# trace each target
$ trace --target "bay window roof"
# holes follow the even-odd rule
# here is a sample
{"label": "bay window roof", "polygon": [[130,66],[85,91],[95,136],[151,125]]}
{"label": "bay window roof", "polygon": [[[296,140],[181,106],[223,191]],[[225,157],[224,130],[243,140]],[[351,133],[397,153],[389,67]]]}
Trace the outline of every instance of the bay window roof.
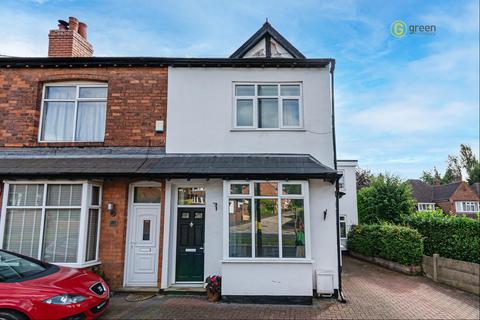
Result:
{"label": "bay window roof", "polygon": [[108,176],[130,176],[134,175],[149,176],[156,176],[168,178],[213,178],[236,179],[303,179],[316,178],[334,181],[337,177],[337,171],[321,163],[309,154],[166,154],[163,148],[124,147],[70,148],[47,148],[8,148],[0,151],[0,177],[40,176],[44,177],[69,176],[89,176],[93,177]]}

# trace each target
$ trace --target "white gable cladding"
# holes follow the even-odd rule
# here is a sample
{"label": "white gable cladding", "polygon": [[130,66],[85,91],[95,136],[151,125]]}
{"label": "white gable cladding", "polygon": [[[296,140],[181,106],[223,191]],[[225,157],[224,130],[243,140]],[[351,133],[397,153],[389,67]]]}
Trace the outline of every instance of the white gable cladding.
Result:
{"label": "white gable cladding", "polygon": [[[169,67],[167,123],[168,127],[166,150],[169,153],[289,153],[310,154],[327,166],[333,167],[333,152],[331,118],[330,75],[327,68],[307,69],[302,68],[294,69],[282,69],[186,68]],[[233,82],[301,82],[303,87],[303,111],[304,125],[302,130],[233,130]]]}

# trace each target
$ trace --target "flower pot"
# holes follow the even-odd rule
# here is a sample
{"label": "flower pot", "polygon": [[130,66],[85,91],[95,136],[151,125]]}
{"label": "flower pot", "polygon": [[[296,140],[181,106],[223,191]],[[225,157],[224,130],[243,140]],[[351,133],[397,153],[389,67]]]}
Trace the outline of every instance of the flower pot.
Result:
{"label": "flower pot", "polygon": [[207,290],[207,300],[210,302],[216,302],[220,300],[220,293],[218,292],[214,292],[210,290]]}

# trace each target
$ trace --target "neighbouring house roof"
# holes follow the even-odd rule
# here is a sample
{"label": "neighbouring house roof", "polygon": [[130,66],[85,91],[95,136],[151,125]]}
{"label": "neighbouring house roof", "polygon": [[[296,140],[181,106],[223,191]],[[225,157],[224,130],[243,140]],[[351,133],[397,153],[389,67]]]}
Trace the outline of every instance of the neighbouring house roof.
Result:
{"label": "neighbouring house roof", "polygon": [[426,183],[421,180],[417,179],[408,180],[412,187],[413,196],[418,202],[423,203],[430,203],[442,201],[447,200],[451,197],[462,183],[461,181],[453,183],[442,185],[437,185],[433,186]]}
{"label": "neighbouring house roof", "polygon": [[470,187],[474,190],[478,197],[479,196],[480,198],[480,182],[479,182],[472,184]]}
{"label": "neighbouring house roof", "polygon": [[432,187],[421,180],[417,179],[407,180],[411,184],[412,188],[413,197],[420,203],[431,203],[433,200],[433,192]]}
{"label": "neighbouring house roof", "polygon": [[32,148],[4,149],[0,151],[0,177],[7,177],[60,177],[74,176],[79,177],[126,176],[136,175],[145,176],[160,176],[166,178],[210,178],[239,179],[258,178],[281,179],[299,179],[318,178],[333,181],[337,178],[337,172],[333,169],[324,165],[308,154],[166,154],[164,148],[150,148],[96,147],[94,148]]}

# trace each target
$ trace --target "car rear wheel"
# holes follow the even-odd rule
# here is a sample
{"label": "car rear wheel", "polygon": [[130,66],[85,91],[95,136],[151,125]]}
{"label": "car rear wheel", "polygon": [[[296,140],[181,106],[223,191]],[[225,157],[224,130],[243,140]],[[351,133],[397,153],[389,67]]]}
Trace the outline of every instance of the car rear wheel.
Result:
{"label": "car rear wheel", "polygon": [[28,317],[21,313],[13,310],[0,310],[0,320],[28,320]]}

